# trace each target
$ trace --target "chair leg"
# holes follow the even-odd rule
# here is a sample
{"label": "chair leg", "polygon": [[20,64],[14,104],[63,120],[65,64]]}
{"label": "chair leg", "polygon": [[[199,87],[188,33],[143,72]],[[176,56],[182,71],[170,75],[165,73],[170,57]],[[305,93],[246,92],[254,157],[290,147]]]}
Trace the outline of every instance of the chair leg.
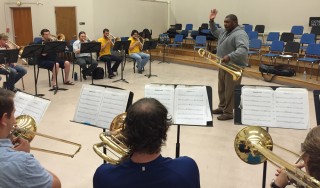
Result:
{"label": "chair leg", "polygon": [[107,77],[107,67],[106,69],[107,65],[107,62],[103,62],[105,63],[105,70],[104,68],[105,72],[105,77]]}
{"label": "chair leg", "polygon": [[297,73],[299,73],[299,61],[297,59],[296,65],[297,69]]}
{"label": "chair leg", "polygon": [[318,68],[316,80],[318,81],[319,72],[320,68],[320,64],[319,62]]}
{"label": "chair leg", "polygon": [[73,67],[72,72],[72,79],[74,79],[74,65],[75,67],[74,63],[72,63]]}
{"label": "chair leg", "polygon": [[310,73],[310,80],[312,76],[313,66],[314,62],[312,62]]}
{"label": "chair leg", "polygon": [[51,82],[50,75],[50,71],[48,69],[48,77],[49,83],[49,87],[51,87]]}
{"label": "chair leg", "polygon": [[80,66],[79,65],[80,71],[79,75],[80,73],[80,80],[82,83],[82,70]]}
{"label": "chair leg", "polygon": [[22,86],[23,90],[25,90],[24,80],[23,77],[21,78]]}
{"label": "chair leg", "polygon": [[135,74],[135,72],[136,60],[133,60],[133,68]]}
{"label": "chair leg", "polygon": [[63,83],[65,83],[64,74],[64,69],[61,68],[62,76]]}

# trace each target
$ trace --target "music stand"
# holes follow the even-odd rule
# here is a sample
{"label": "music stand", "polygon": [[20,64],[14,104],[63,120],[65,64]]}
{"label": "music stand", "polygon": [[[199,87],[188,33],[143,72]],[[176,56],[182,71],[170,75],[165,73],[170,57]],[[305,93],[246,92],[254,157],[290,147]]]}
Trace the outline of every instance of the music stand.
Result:
{"label": "music stand", "polygon": [[[66,42],[64,41],[52,41],[44,43],[44,47],[42,53],[56,53],[65,52]],[[54,91],[54,94],[56,94],[58,90],[68,90],[64,88],[59,88],[58,86],[57,75],[59,70],[56,70],[56,63],[54,63],[55,75],[56,87],[48,90],[50,91]]]}
{"label": "music stand", "polygon": [[0,64],[4,64],[13,63],[17,62],[18,58],[19,50],[17,49],[9,49],[7,50],[0,50]]}
{"label": "music stand", "polygon": [[[159,41],[153,40],[149,41],[145,41],[143,48],[143,50],[149,50],[156,49],[158,42]],[[147,76],[149,79],[152,76],[158,77],[156,76],[158,75],[152,75],[151,73],[151,68],[152,56],[151,51],[149,51],[150,59],[149,70],[149,74],[144,75]]]}
{"label": "music stand", "polygon": [[34,76],[35,92],[35,96],[41,97],[45,95],[43,94],[38,94],[37,91],[37,80],[38,82],[36,75],[36,71],[37,57],[41,54],[44,47],[44,45],[42,44],[34,44],[25,47],[22,54],[21,53],[21,58],[33,58],[34,64]]}
{"label": "music stand", "polygon": [[166,62],[165,59],[166,46],[170,43],[170,39],[168,35],[166,34],[162,34],[162,36],[159,36],[160,38],[159,44],[163,45],[163,60],[159,62],[159,64],[162,63],[168,63],[169,65],[169,62]]}
{"label": "music stand", "polygon": [[[92,66],[92,53],[95,52],[100,52],[101,48],[101,43],[99,42],[88,42],[84,43],[81,43],[80,53],[90,53],[90,57],[91,65],[89,66]],[[93,76],[91,76],[92,80],[92,85],[94,84],[93,81]]]}
{"label": "music stand", "polygon": [[125,54],[124,52],[129,49],[130,45],[130,42],[132,41],[116,41],[113,47],[113,51],[114,50],[116,51],[121,50],[121,54],[123,58],[122,62],[121,63],[121,78],[117,80],[113,81],[114,82],[122,81],[128,83],[130,83],[123,78],[124,65],[123,65],[125,58]]}

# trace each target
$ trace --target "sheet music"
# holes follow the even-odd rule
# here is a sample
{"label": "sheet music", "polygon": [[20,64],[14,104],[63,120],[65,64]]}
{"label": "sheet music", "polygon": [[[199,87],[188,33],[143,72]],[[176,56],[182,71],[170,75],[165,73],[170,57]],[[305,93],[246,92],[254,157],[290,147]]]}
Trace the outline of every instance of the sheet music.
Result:
{"label": "sheet music", "polygon": [[272,124],[273,124],[273,95],[274,91],[273,89],[269,87],[243,86],[242,89],[241,101],[242,103],[242,123],[247,125],[268,126]]}
{"label": "sheet music", "polygon": [[206,120],[206,107],[205,103],[207,94],[206,95],[206,90],[205,86],[190,86],[178,85],[175,90],[174,110],[174,123],[177,124],[201,125],[206,125],[207,121]]}
{"label": "sheet music", "polygon": [[309,114],[308,93],[306,89],[300,88],[278,88],[274,91],[271,87],[251,86],[243,86],[242,89],[241,101],[242,105],[242,123],[248,125],[252,125],[272,127],[290,128],[297,129],[307,129],[309,122]]}
{"label": "sheet music", "polygon": [[309,126],[309,108],[308,91],[303,88],[277,88],[275,91],[275,127],[291,128],[296,129],[307,129]]}
{"label": "sheet music", "polygon": [[80,97],[74,118],[74,121],[81,123],[97,126],[103,128],[109,128],[112,121],[115,117],[121,113],[125,112],[130,92],[131,91],[110,88],[106,88],[97,86],[87,85],[83,85],[81,92]]}
{"label": "sheet music", "polygon": [[15,107],[16,109],[15,116],[24,115],[29,115],[34,118],[37,124],[39,125],[51,101],[31,95],[25,93],[19,92],[17,92],[15,96],[14,103],[15,101]]}
{"label": "sheet music", "polygon": [[156,99],[164,105],[167,108],[169,116],[173,117],[174,107],[174,85],[155,84],[149,84],[145,85],[145,97],[155,98]]}

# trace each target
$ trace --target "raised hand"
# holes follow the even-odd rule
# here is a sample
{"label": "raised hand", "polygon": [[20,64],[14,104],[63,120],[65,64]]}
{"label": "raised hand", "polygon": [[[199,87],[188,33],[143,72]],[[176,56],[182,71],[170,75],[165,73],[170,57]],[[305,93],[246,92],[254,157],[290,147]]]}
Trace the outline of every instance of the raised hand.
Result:
{"label": "raised hand", "polygon": [[216,9],[212,9],[209,15],[209,19],[212,20],[214,20],[215,19],[218,12]]}

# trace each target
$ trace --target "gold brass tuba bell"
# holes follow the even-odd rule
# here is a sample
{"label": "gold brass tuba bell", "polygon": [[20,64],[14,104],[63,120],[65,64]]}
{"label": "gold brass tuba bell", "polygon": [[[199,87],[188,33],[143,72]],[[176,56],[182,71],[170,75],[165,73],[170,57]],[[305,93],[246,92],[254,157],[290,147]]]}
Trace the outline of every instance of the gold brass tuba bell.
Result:
{"label": "gold brass tuba bell", "polygon": [[274,145],[271,137],[269,133],[265,130],[260,127],[250,126],[251,127],[246,127],[239,131],[235,138],[234,144],[235,150],[239,158],[243,161],[250,164],[258,164],[262,163],[267,160],[280,168],[285,167],[286,173],[290,180],[293,180],[297,186],[301,187],[310,188],[320,188],[320,182],[306,173],[300,169],[292,165],[278,156],[272,152],[273,145]]}
{"label": "gold brass tuba bell", "polygon": [[[113,120],[110,126],[110,130],[108,132],[104,132],[99,135],[99,136],[102,141],[102,142],[93,145],[93,149],[97,155],[101,157],[101,158],[109,163],[116,165],[118,164],[129,155],[129,150],[127,146],[125,145],[124,140],[125,142],[125,138],[121,133],[121,132],[125,127],[125,126],[124,122],[126,117],[126,113],[122,113],[122,114],[117,115]],[[113,154],[113,157],[107,155],[102,152],[99,148],[99,147],[103,147],[107,149],[109,152]]]}
{"label": "gold brass tuba bell", "polygon": [[202,57],[203,57],[208,60],[214,65],[224,70],[230,74],[232,75],[234,81],[238,80],[241,76],[242,74],[243,68],[235,64],[231,63],[225,64],[227,63],[222,63],[221,58],[214,54],[204,49],[200,48],[198,51],[198,54]]}
{"label": "gold brass tuba bell", "polygon": [[21,137],[31,142],[35,136],[36,135],[50,139],[65,143],[74,145],[78,147],[74,154],[69,154],[48,150],[39,148],[31,147],[29,148],[32,150],[40,151],[48,153],[56,154],[66,156],[73,158],[80,150],[81,149],[81,145],[77,143],[72,142],[58,138],[47,135],[40,133],[36,133],[37,129],[36,122],[31,116],[27,115],[21,115],[17,117],[16,118],[16,126],[12,128],[11,134],[12,134],[17,137]]}

